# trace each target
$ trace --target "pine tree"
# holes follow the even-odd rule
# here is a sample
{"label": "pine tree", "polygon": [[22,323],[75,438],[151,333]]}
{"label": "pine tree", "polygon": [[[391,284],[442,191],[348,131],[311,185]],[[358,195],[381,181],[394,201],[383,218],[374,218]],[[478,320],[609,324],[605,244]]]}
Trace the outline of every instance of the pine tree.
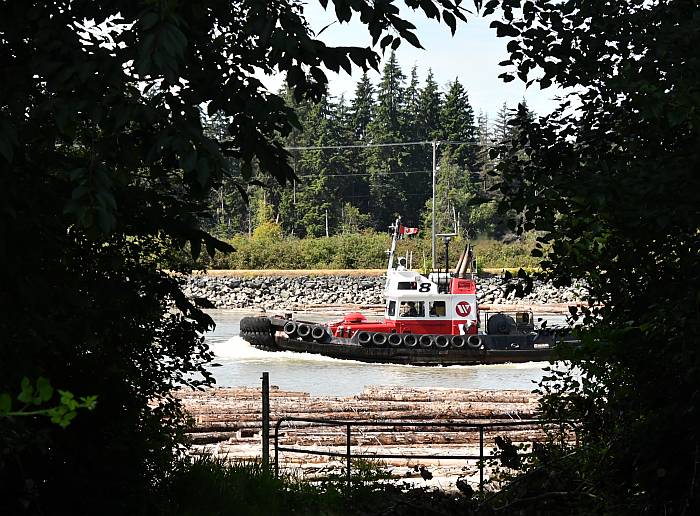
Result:
{"label": "pine tree", "polygon": [[508,107],[505,101],[497,114],[494,122],[493,139],[494,143],[498,144],[507,140],[510,135],[510,129],[508,122],[511,117],[511,111]]}
{"label": "pine tree", "polygon": [[440,120],[441,124],[441,139],[451,141],[465,143],[457,145],[450,145],[445,149],[452,157],[453,162],[468,175],[470,171],[475,171],[477,162],[477,141],[473,110],[469,102],[467,94],[457,77],[449,86],[441,112]]}
{"label": "pine tree", "polygon": [[395,52],[392,50],[388,59],[384,66],[381,79],[378,86],[377,97],[378,103],[377,108],[376,119],[380,119],[385,126],[385,130],[392,134],[396,135],[400,134],[401,122],[401,114],[405,99],[405,93],[404,82],[406,78],[401,69],[398,63]]}
{"label": "pine tree", "polygon": [[492,136],[489,124],[488,114],[484,111],[480,111],[477,117],[476,129],[477,147],[477,159],[476,168],[479,182],[481,183],[481,189],[486,191],[486,184],[489,179],[488,173],[494,169],[494,164],[491,159],[489,153],[492,143]]}
{"label": "pine tree", "polygon": [[[365,153],[369,176],[369,191],[375,228],[384,229],[396,215],[407,215],[405,188],[409,176],[404,173],[407,152],[404,147],[373,147]],[[400,68],[394,52],[392,51],[383,69],[377,93],[377,102],[374,118],[368,127],[368,139],[373,143],[387,143],[400,142],[402,138],[401,127],[401,118],[404,107],[405,93],[403,84],[406,77]]]}
{"label": "pine tree", "polygon": [[[298,164],[298,174],[301,181],[297,185],[295,211],[300,236],[309,236],[314,237],[324,235],[326,214],[332,207],[335,196],[332,178],[336,173],[331,159],[338,156],[330,149],[311,149],[302,151]],[[334,145],[331,119],[332,107],[327,96],[319,102],[311,106],[303,123],[305,128],[306,146],[319,146]]]}
{"label": "pine tree", "polygon": [[418,124],[420,100],[419,82],[418,77],[417,66],[414,65],[411,71],[410,81],[408,86],[405,91],[404,98],[404,102],[402,132],[405,141],[415,141],[418,137]]}
{"label": "pine tree", "polygon": [[439,116],[441,108],[441,96],[434,78],[433,72],[429,68],[424,87],[420,90],[419,101],[417,127],[417,137],[421,140],[431,140],[439,138]]}
{"label": "pine tree", "polygon": [[374,88],[366,72],[364,72],[356,86],[355,95],[350,108],[352,129],[353,129],[354,138],[359,141],[365,140],[367,128],[373,118],[374,100]]}
{"label": "pine tree", "polygon": [[[419,90],[416,112],[415,133],[412,139],[420,141],[427,141],[439,139],[439,120],[441,105],[441,94],[435,81],[433,73],[429,68],[423,88]],[[430,145],[412,147],[410,151],[410,162],[409,169],[412,173],[407,185],[406,192],[407,200],[411,206],[417,207],[412,210],[415,214],[412,218],[419,219],[419,207],[423,206],[431,197],[432,157],[432,149]],[[415,224],[421,224],[418,219]]]}

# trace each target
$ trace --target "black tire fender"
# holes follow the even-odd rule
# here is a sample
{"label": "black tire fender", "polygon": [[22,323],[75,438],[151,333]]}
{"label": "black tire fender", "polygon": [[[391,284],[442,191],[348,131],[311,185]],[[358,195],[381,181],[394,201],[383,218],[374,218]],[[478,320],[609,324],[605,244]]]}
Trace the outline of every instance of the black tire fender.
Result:
{"label": "black tire fender", "polygon": [[412,348],[416,346],[418,342],[418,341],[415,335],[410,334],[406,334],[403,338],[403,345],[408,348]]}
{"label": "black tire fender", "polygon": [[311,333],[311,327],[307,324],[303,323],[299,323],[297,327],[297,333],[300,338],[304,338],[308,337]]}
{"label": "black tire fender", "polygon": [[372,341],[375,345],[380,347],[385,345],[387,341],[387,335],[383,333],[375,333],[372,337]]}
{"label": "black tire fender", "polygon": [[425,348],[429,348],[433,346],[434,342],[433,336],[429,335],[421,335],[419,339],[418,338],[420,347]]}
{"label": "black tire fender", "polygon": [[482,347],[483,342],[480,336],[476,335],[470,335],[467,339],[467,344],[470,348],[474,349],[478,349]]}
{"label": "black tire fender", "polygon": [[312,327],[311,334],[312,338],[317,341],[320,342],[324,341],[328,335],[325,327],[319,325]]}
{"label": "black tire fender", "polygon": [[286,322],[283,328],[284,333],[289,337],[292,338],[296,335],[297,325],[294,321],[289,321],[287,322]]}
{"label": "black tire fender", "polygon": [[401,335],[396,333],[393,333],[388,336],[388,344],[393,347],[399,347],[402,343],[403,339]]}
{"label": "black tire fender", "polygon": [[450,343],[448,337],[444,335],[439,335],[434,338],[434,341],[437,348],[444,349],[448,347]]}
{"label": "black tire fender", "polygon": [[372,340],[372,335],[366,331],[362,331],[357,333],[357,338],[360,345],[364,346],[368,346],[371,344]]}

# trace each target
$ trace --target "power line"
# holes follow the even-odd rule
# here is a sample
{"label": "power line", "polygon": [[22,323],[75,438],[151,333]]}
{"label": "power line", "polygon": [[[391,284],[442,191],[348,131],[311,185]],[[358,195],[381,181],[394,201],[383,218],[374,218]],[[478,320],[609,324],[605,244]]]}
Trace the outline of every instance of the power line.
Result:
{"label": "power line", "polygon": [[369,173],[371,172],[362,173],[348,174],[307,174],[298,176],[299,178],[320,177],[361,177],[373,175],[380,176],[418,174],[432,173],[432,170],[416,170],[412,171],[386,172]]}
{"label": "power line", "polygon": [[[341,145],[313,146],[289,146],[283,148],[288,151],[295,150],[313,150],[336,149],[349,149],[372,148],[382,147],[405,146],[432,145],[434,141],[421,141],[404,142],[382,143],[353,144]],[[439,145],[463,145],[479,147],[484,147],[477,142],[459,141],[439,141],[435,141]]]}

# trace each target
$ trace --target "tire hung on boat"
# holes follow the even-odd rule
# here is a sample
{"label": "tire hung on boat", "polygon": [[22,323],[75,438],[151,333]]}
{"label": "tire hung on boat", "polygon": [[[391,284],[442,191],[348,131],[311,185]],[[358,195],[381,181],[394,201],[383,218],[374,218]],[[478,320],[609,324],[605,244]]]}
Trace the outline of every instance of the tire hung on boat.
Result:
{"label": "tire hung on boat", "polygon": [[482,341],[481,337],[477,335],[470,335],[467,339],[467,344],[470,348],[474,349],[478,349],[481,348],[483,342]]}
{"label": "tire hung on boat", "polygon": [[396,333],[393,333],[389,335],[387,340],[389,345],[393,347],[397,347],[401,345],[403,340],[401,335],[400,335]]}
{"label": "tire hung on boat", "polygon": [[372,341],[372,336],[369,332],[363,331],[357,333],[357,338],[360,345],[364,346],[368,346]]}
{"label": "tire hung on boat", "polygon": [[463,337],[458,335],[454,335],[451,339],[451,346],[458,349],[463,347],[464,345],[464,339]]}
{"label": "tire hung on boat", "polygon": [[284,333],[290,338],[292,338],[296,335],[297,325],[294,321],[289,321],[284,325],[283,329]]}
{"label": "tire hung on boat", "polygon": [[385,345],[387,341],[387,335],[383,333],[375,333],[372,337],[372,341],[375,345],[380,346],[380,347]]}
{"label": "tire hung on boat", "polygon": [[434,338],[430,335],[421,335],[419,339],[419,345],[424,348],[428,348],[432,347],[434,343]]}
{"label": "tire hung on boat", "polygon": [[308,337],[311,333],[311,328],[308,324],[302,323],[300,323],[297,328],[297,333],[300,338],[304,338]]}
{"label": "tire hung on boat", "polygon": [[407,334],[403,336],[403,345],[408,348],[412,348],[416,346],[418,341],[416,337],[411,334]]}
{"label": "tire hung on boat", "polygon": [[272,325],[268,317],[244,317],[240,322],[240,334],[242,338],[254,346],[261,347],[274,347],[274,339],[272,329]]}
{"label": "tire hung on boat", "polygon": [[439,335],[434,338],[434,342],[436,346],[437,347],[443,349],[447,348],[448,347],[450,343],[448,337],[443,335]]}
{"label": "tire hung on boat", "polygon": [[317,341],[320,342],[324,341],[326,339],[327,333],[325,327],[319,325],[312,327],[311,334],[312,338]]}

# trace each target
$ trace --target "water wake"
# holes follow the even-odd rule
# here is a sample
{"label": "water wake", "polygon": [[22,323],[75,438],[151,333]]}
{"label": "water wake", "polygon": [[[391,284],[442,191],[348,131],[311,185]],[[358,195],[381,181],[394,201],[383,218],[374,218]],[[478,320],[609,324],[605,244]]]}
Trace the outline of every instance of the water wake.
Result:
{"label": "water wake", "polygon": [[235,336],[224,342],[212,343],[211,347],[217,358],[232,359],[239,361],[283,361],[288,362],[292,361],[299,362],[309,361],[314,362],[328,362],[371,365],[361,362],[352,360],[338,359],[321,355],[309,353],[303,353],[288,351],[267,351],[256,348],[239,336]]}
{"label": "water wake", "polygon": [[340,365],[349,365],[354,364],[369,367],[388,367],[418,369],[454,369],[458,370],[493,369],[509,369],[538,370],[550,364],[546,362],[511,363],[501,364],[459,365],[428,367],[400,364],[368,363],[354,360],[340,359],[317,354],[286,351],[267,351],[256,348],[239,336],[235,336],[225,341],[215,342],[209,344],[217,358],[240,362],[309,362],[318,362],[334,363]]}

